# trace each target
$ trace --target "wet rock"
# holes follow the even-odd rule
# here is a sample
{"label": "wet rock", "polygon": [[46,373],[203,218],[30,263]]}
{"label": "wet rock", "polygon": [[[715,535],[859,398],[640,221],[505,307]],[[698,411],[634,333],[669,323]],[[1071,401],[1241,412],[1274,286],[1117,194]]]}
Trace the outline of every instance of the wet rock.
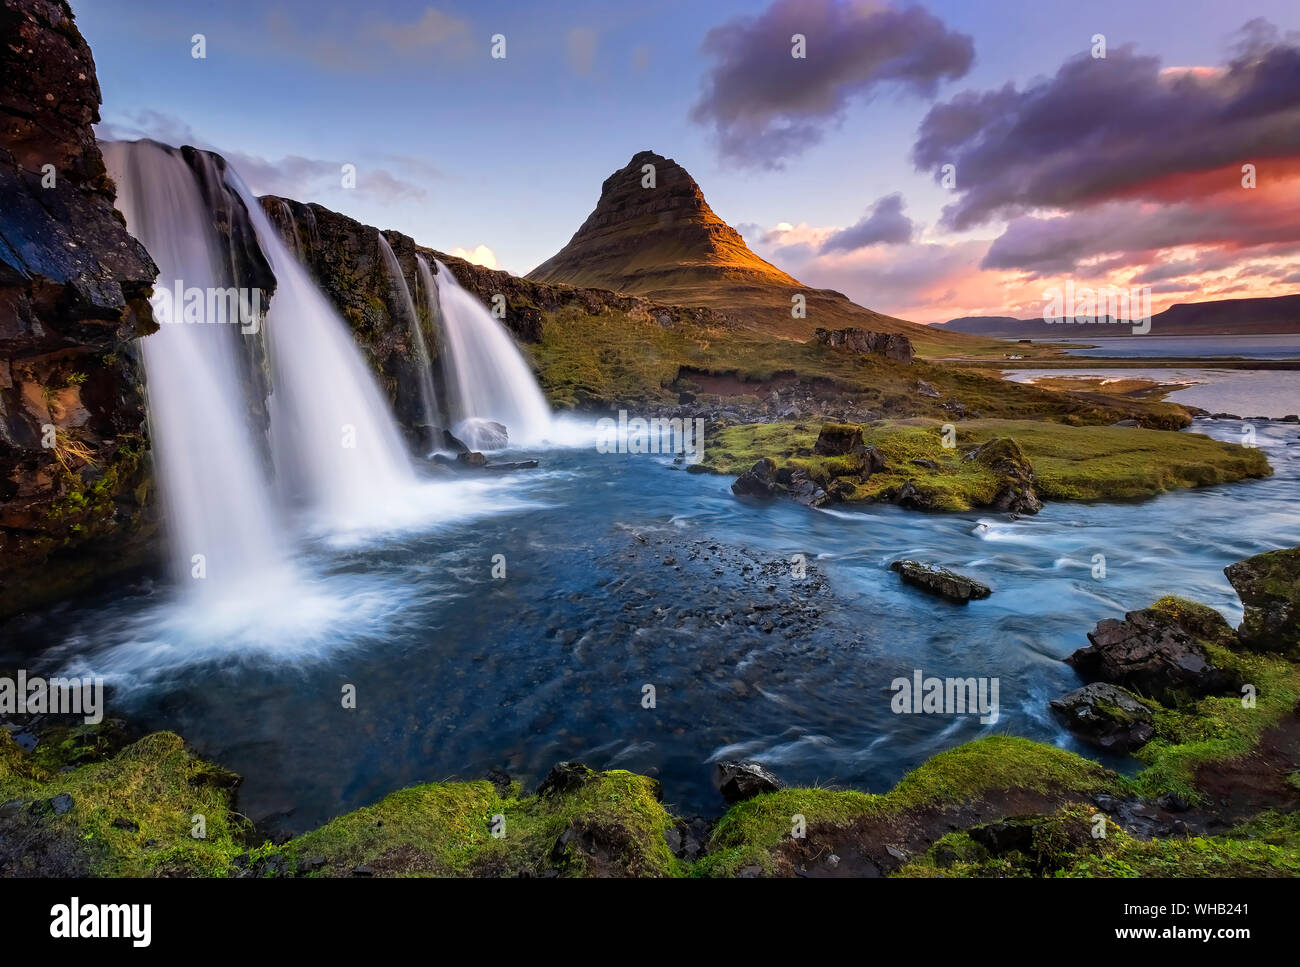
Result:
{"label": "wet rock", "polygon": [[576,790],[588,782],[594,773],[585,763],[565,761],[554,765],[537,790],[537,795],[542,796],[568,793]]}
{"label": "wet rock", "polygon": [[1000,479],[999,488],[989,505],[995,509],[1013,512],[1034,514],[1042,509],[1042,504],[1035,491],[1035,472],[1026,454],[1014,439],[997,437],[983,443],[966,454],[962,459],[975,461],[986,467]]}
{"label": "wet rock", "polygon": [[1260,650],[1286,650],[1300,645],[1300,547],[1260,554],[1228,566],[1224,572],[1244,604],[1243,620],[1238,632],[1241,642],[1248,647]]}
{"label": "wet rock", "polygon": [[441,439],[443,448],[451,452],[456,454],[469,452],[469,447],[457,437],[449,430],[444,429],[441,432]]}
{"label": "wet rock", "polygon": [[847,455],[864,446],[861,426],[846,424],[824,423],[814,446],[814,453],[828,456]]}
{"label": "wet rock", "polygon": [[1154,734],[1152,711],[1128,691],[1108,683],[1099,682],[1089,684],[1049,703],[1052,709],[1072,732],[1098,747],[1120,754],[1124,754],[1145,744]]}
{"label": "wet rock", "polygon": [[457,454],[456,461],[463,465],[473,467],[481,467],[486,466],[487,460],[484,454],[480,452],[466,452]]}
{"label": "wet rock", "polygon": [[890,569],[898,573],[903,581],[908,584],[953,601],[961,602],[988,597],[992,593],[989,587],[973,579],[939,566],[910,560],[900,560],[891,563]]}
{"label": "wet rock", "polygon": [[815,507],[820,507],[833,502],[833,498],[824,491],[805,471],[797,470],[790,474],[788,489],[788,495],[796,502],[806,506]]}
{"label": "wet rock", "polygon": [[718,763],[715,770],[715,784],[726,802],[730,804],[745,800],[761,794],[773,792],[783,788],[783,784],[776,776],[760,763],[750,760],[725,760]]}
{"label": "wet rock", "polygon": [[1124,619],[1103,619],[1088,636],[1091,644],[1076,651],[1065,660],[1085,677],[1122,686],[1139,694],[1153,697],[1167,704],[1176,702],[1183,697],[1226,693],[1235,689],[1236,683],[1232,676],[1212,664],[1203,645],[1184,629],[1174,616],[1155,609],[1127,612]]}
{"label": "wet rock", "polygon": [[732,492],[738,496],[773,497],[779,492],[776,477],[776,465],[770,458],[764,457],[757,461],[751,469],[740,476],[732,485]]}

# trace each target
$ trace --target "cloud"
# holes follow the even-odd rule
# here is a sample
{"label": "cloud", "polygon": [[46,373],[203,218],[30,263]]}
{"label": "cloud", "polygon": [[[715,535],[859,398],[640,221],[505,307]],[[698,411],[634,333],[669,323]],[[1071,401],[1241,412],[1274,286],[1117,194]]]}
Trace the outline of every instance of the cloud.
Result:
{"label": "cloud", "polygon": [[877,200],[867,214],[852,226],[832,234],[822,243],[820,250],[823,254],[835,251],[849,251],[877,244],[905,244],[912,240],[914,233],[914,223],[902,212],[904,204],[902,194],[894,193]]}
{"label": "cloud", "polygon": [[[97,136],[104,140],[129,140],[148,138],[173,146],[191,145],[221,154],[233,167],[250,189],[257,195],[273,194],[306,201],[328,190],[341,188],[343,163],[353,163],[357,166],[356,194],[383,202],[414,201],[427,199],[428,193],[421,185],[402,178],[381,167],[368,165],[361,159],[328,160],[291,155],[275,160],[240,151],[223,151],[199,135],[186,123],[170,115],[148,109],[125,115],[119,122],[102,122],[96,126]],[[390,160],[413,167],[419,167],[416,161],[389,155]]]}
{"label": "cloud", "polygon": [[456,248],[449,253],[452,256],[463,259],[473,264],[492,269],[499,268],[498,260],[493,250],[485,244],[480,244],[472,249]]}
{"label": "cloud", "polygon": [[1238,189],[1244,162],[1260,165],[1300,157],[1300,49],[1262,21],[1252,21],[1241,33],[1228,63],[1222,69],[1162,69],[1159,58],[1139,55],[1131,46],[1110,50],[1103,60],[1083,54],[1065,63],[1053,77],[1038,81],[1019,91],[1012,83],[994,91],[966,91],[931,109],[922,122],[912,158],[919,169],[939,173],[946,164],[955,165],[959,199],[944,210],[943,225],[960,230],[997,218],[1010,218],[1038,209],[1073,209],[1120,198],[1166,202],[1219,190]]}
{"label": "cloud", "polygon": [[353,72],[375,72],[402,61],[412,61],[433,55],[461,57],[469,53],[471,41],[468,21],[427,6],[413,22],[405,22],[383,19],[367,12],[363,19],[344,19],[338,16],[305,21],[278,8],[270,9],[266,15],[266,34],[278,54],[305,60],[328,71]]}
{"label": "cloud", "polygon": [[[868,98],[878,89],[889,85],[919,95],[932,97],[940,80],[963,77],[974,59],[971,37],[950,30],[937,18],[917,5],[900,9],[869,0],[775,0],[761,15],[735,18],[709,31],[702,47],[715,62],[705,82],[705,90],[690,114],[697,123],[713,126],[722,154],[739,163],[772,168],[819,141],[825,125],[840,121],[850,100]],[[806,58],[792,57],[792,37],[797,33],[806,37]]]}
{"label": "cloud", "polygon": [[587,27],[575,27],[567,33],[565,41],[566,56],[571,67],[579,76],[591,76],[598,43],[597,33],[592,29]]}

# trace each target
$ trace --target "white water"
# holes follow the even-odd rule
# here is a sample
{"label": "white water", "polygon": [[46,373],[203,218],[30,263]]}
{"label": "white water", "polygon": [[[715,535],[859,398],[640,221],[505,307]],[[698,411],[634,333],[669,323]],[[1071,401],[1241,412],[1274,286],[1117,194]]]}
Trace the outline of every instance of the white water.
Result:
{"label": "white water", "polygon": [[[173,552],[172,568],[178,582],[195,593],[267,583],[270,575],[282,576],[286,568],[281,529],[268,495],[253,429],[248,425],[237,351],[240,329],[239,325],[160,322],[159,331],[139,341],[145,365],[150,428],[160,495]],[[146,247],[160,269],[157,287],[225,287],[230,285],[212,225],[213,217],[186,162],[153,142],[103,144],[105,162],[118,187],[117,206],[126,218],[129,229]],[[202,555],[202,572],[197,571],[196,555]]]}
{"label": "white water", "polygon": [[327,520],[331,530],[356,528],[399,500],[415,479],[400,433],[382,394],[341,317],[286,246],[247,187],[232,173],[227,180],[245,202],[261,247],[278,281],[266,320],[267,350],[272,369],[271,440],[278,480],[286,496],[305,501],[309,508]]}
{"label": "white water", "polygon": [[386,269],[395,288],[402,299],[419,365],[419,382],[423,419],[426,427],[441,427],[443,423],[438,410],[431,358],[426,343],[412,296],[396,256],[384,235],[377,231],[378,244]]}
{"label": "white water", "polygon": [[[463,289],[446,266],[438,262],[437,285],[440,327],[444,342],[444,364],[456,433],[471,449],[480,449],[488,436],[480,430],[481,421],[494,421],[506,425],[511,445],[537,445],[547,440],[552,430],[552,414],[531,370],[508,332],[475,296]],[[421,277],[428,292],[434,289],[427,264],[421,264]]]}

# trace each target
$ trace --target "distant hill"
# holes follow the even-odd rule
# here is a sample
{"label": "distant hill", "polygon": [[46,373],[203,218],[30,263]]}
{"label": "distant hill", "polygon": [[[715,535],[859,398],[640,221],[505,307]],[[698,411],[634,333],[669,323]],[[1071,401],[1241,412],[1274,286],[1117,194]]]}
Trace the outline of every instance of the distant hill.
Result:
{"label": "distant hill", "polygon": [[[722,312],[740,326],[797,339],[808,339],[816,328],[855,328],[907,334],[922,353],[942,345],[946,351],[977,350],[989,342],[937,330],[860,307],[840,292],[808,286],[754,254],[739,233],[715,214],[692,176],[676,162],[650,151],[642,151],[604,181],[597,205],[564,248],[525,276],[532,281],[612,290],[682,306],[705,306]],[[792,317],[792,296],[802,293],[806,300],[806,319]],[[644,165],[655,167],[655,187],[642,187]]]}
{"label": "distant hill", "polygon": [[[1235,335],[1300,333],[1300,294],[1284,296],[1238,299],[1178,304],[1152,316],[1150,335]],[[1020,319],[1008,316],[968,316],[932,326],[940,330],[1000,338],[1057,338],[1084,339],[1127,334],[1126,324],[1102,323],[1087,324],[1067,323],[1050,324],[1041,319]]]}

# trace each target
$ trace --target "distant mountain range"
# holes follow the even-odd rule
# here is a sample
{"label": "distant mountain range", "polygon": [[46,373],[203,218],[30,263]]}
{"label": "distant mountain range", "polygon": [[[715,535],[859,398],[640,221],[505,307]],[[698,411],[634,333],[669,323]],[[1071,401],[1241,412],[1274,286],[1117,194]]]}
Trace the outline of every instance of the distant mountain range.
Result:
{"label": "distant mountain range", "polygon": [[[1300,294],[1275,297],[1249,298],[1178,304],[1152,316],[1150,334],[1172,336],[1286,334],[1300,333]],[[1053,338],[1088,339],[1130,334],[1128,325],[1125,321],[1084,324],[1072,323],[1048,323],[1041,319],[1020,319],[1008,316],[967,316],[936,325],[934,329],[998,338]]]}

